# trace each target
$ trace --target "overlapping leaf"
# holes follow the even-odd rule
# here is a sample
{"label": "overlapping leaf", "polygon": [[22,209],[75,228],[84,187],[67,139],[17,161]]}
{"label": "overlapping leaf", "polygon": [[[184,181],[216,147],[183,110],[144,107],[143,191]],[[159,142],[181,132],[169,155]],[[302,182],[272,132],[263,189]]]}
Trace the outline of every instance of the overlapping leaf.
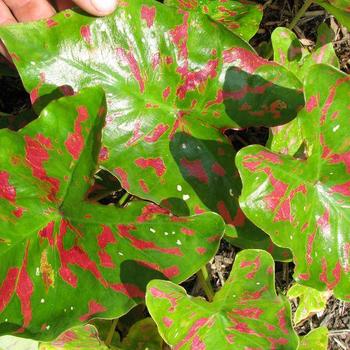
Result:
{"label": "overlapping leaf", "polygon": [[104,95],[100,88],[90,88],[73,97],[63,98],[44,109],[39,118],[17,133],[0,129],[0,256],[2,261],[0,271],[0,334],[12,334],[44,340],[51,340],[66,329],[97,316],[111,318],[124,314],[143,298],[145,287],[150,279],[160,276],[166,277],[178,282],[185,279],[198,270],[216,251],[224,226],[220,216],[210,213],[192,217],[180,218],[170,216],[167,211],[149,203],[141,202],[132,203],[125,209],[91,203],[84,201],[96,166],[100,143],[101,130],[104,123],[105,104]]}
{"label": "overlapping leaf", "polygon": [[87,324],[88,325],[75,327],[67,331],[62,334],[55,340],[49,343],[41,343],[39,346],[39,350],[80,350],[78,349],[87,350],[108,350],[109,348],[99,339],[97,330],[93,325]]}
{"label": "overlapping leaf", "polygon": [[350,181],[350,150],[348,132],[348,126],[350,82],[348,76],[329,66],[315,65],[310,70],[305,82],[307,121],[304,128],[308,159],[300,160],[274,153],[261,146],[252,146],[241,150],[236,159],[243,183],[243,190],[240,202],[243,210],[254,223],[268,233],[276,244],[290,248],[293,252],[295,264],[295,279],[300,283],[319,290],[332,289],[337,297],[346,300],[350,300],[350,233],[349,229]]}
{"label": "overlapping leaf", "polygon": [[50,20],[0,29],[0,35],[12,53],[27,90],[31,92],[32,99],[38,109],[60,87],[61,92],[71,93],[70,85],[76,91],[86,86],[100,84],[108,92],[108,115],[103,137],[103,148],[100,156],[101,164],[116,174],[125,189],[133,194],[168,207],[176,214],[183,215],[209,210],[219,212],[225,219],[226,223],[236,226],[248,235],[253,225],[244,227],[245,220],[239,208],[237,199],[241,187],[233,160],[234,155],[230,144],[222,132],[227,128],[261,124],[276,125],[292,119],[303,102],[297,78],[282,67],[264,61],[253,54],[248,44],[221,26],[216,25],[208,17],[195,12],[176,11],[172,8],[151,0],[124,1],[111,17],[95,18],[69,11],[59,14]]}
{"label": "overlapping leaf", "polygon": [[250,40],[256,33],[259,27],[263,15],[262,6],[253,2],[237,0],[219,1],[221,0],[164,0],[166,5],[178,7],[186,11],[199,11],[208,15],[214,20],[222,24],[231,31],[246,40]]}
{"label": "overlapping leaf", "polygon": [[[274,30],[271,38],[274,51],[274,60],[284,66],[297,75],[300,80],[304,81],[305,76],[312,65],[323,63],[331,65],[338,68],[339,64],[332,42],[334,35],[333,31],[323,22],[318,29],[318,36],[315,50],[311,53],[303,47],[295,34],[287,28],[280,27]],[[270,148],[275,152],[292,155],[295,155],[302,145],[304,139],[302,130],[303,128],[302,124],[306,117],[305,114],[306,112],[304,108],[295,119],[284,125],[271,128],[271,136],[269,142]]]}
{"label": "overlapping leaf", "polygon": [[162,350],[162,345],[163,341],[159,334],[157,327],[154,321],[150,318],[146,318],[135,323],[130,329],[127,335],[123,340],[117,350],[131,350],[140,349],[158,350]]}
{"label": "overlapping leaf", "polygon": [[307,335],[301,338],[300,344],[298,348],[298,350],[311,350],[309,349],[327,350],[328,348],[328,329],[325,327],[320,327],[310,331]]}
{"label": "overlapping leaf", "polygon": [[316,0],[314,1],[324,7],[327,11],[334,15],[339,21],[341,23],[349,29],[350,29],[350,8],[349,1],[347,0]]}
{"label": "overlapping leaf", "polygon": [[297,324],[311,316],[316,313],[324,310],[326,306],[327,300],[331,294],[328,292],[320,292],[312,288],[301,285],[297,283],[288,289],[287,295],[290,299],[299,298],[298,306],[294,314],[294,323]]}
{"label": "overlapping leaf", "polygon": [[290,306],[287,300],[283,297],[276,295],[274,284],[274,264],[270,255],[264,251],[254,250],[245,250],[237,255],[231,274],[224,286],[215,296],[213,302],[209,303],[201,298],[193,298],[187,295],[184,289],[169,282],[157,280],[150,282],[147,288],[146,301],[149,310],[163,338],[175,349],[217,349],[224,350],[233,349],[242,350],[253,346],[256,349],[285,349],[297,349],[298,339],[292,328],[290,317]]}

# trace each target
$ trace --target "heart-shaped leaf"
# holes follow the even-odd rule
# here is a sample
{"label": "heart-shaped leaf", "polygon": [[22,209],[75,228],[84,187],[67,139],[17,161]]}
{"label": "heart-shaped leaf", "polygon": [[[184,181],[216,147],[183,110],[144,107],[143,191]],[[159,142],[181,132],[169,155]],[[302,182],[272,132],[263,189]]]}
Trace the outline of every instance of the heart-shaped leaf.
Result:
{"label": "heart-shaped leaf", "polygon": [[[271,37],[272,43],[274,50],[274,60],[284,66],[297,75],[300,80],[304,81],[305,76],[312,65],[322,63],[328,64],[338,68],[339,64],[332,42],[334,35],[333,31],[324,23],[318,27],[318,35],[315,50],[311,53],[303,47],[295,34],[287,28],[280,27],[275,29]],[[272,151],[294,156],[302,145],[304,139],[302,130],[303,130],[302,122],[305,118],[304,114],[306,113],[305,108],[299,112],[298,117],[284,125],[271,128],[271,135],[268,144]]]}
{"label": "heart-shaped leaf", "polygon": [[150,279],[160,276],[164,276],[178,282],[188,278],[213,256],[217,249],[224,227],[222,220],[218,215],[209,213],[193,217],[179,218],[171,216],[166,210],[145,202],[133,202],[126,208],[98,205],[84,200],[95,170],[100,144],[101,129],[104,123],[105,103],[103,91],[99,88],[90,88],[75,96],[58,100],[44,109],[39,118],[17,133],[7,130],[0,130],[0,252],[2,262],[0,270],[0,334],[14,334],[35,339],[50,340],[69,328],[96,316],[110,318],[122,315],[143,299],[145,287]]}
{"label": "heart-shaped leaf", "polygon": [[327,350],[328,348],[328,329],[325,327],[320,327],[310,331],[307,335],[301,338],[300,344],[298,348],[298,350],[311,350],[309,349]]}
{"label": "heart-shaped leaf", "polygon": [[299,302],[293,318],[294,324],[297,324],[311,316],[316,313],[324,310],[326,306],[327,301],[330,295],[330,292],[320,292],[312,288],[301,285],[297,283],[288,289],[287,295],[290,299],[299,298]]}
{"label": "heart-shaped leaf", "polygon": [[196,11],[187,12],[169,7],[151,0],[122,1],[114,14],[104,18],[97,18],[69,11],[61,13],[49,20],[0,29],[0,35],[13,55],[15,63],[20,72],[26,88],[39,108],[60,87],[64,85],[63,92],[71,93],[67,86],[77,90],[87,86],[101,84],[108,95],[108,116],[103,135],[103,147],[100,157],[102,165],[115,173],[126,190],[133,194],[170,208],[175,214],[184,215],[210,210],[221,213],[228,224],[240,226],[244,220],[237,199],[241,187],[233,161],[234,154],[230,143],[222,133],[227,128],[261,124],[276,125],[289,121],[303,104],[299,83],[295,76],[284,68],[261,59],[251,52],[250,46],[237,36]]}
{"label": "heart-shaped leaf", "polygon": [[295,279],[300,283],[319,290],[332,289],[337,297],[346,300],[350,300],[350,232],[349,228],[350,182],[350,150],[348,136],[348,98],[350,90],[349,76],[327,65],[314,65],[305,81],[305,91],[307,118],[304,128],[308,159],[302,160],[274,153],[263,147],[253,146],[242,149],[236,157],[236,163],[239,169],[243,183],[243,189],[240,201],[241,207],[250,220],[269,234],[272,239],[277,245],[290,248],[294,256],[295,268]]}
{"label": "heart-shaped leaf", "polygon": [[194,298],[187,295],[184,289],[170,282],[158,280],[151,281],[147,288],[146,301],[149,311],[156,322],[163,338],[175,349],[217,349],[224,350],[233,349],[242,350],[253,346],[257,349],[274,349],[295,350],[298,344],[298,339],[292,328],[290,306],[285,297],[276,295],[274,283],[274,263],[270,255],[264,251],[254,250],[244,250],[237,255],[230,277],[222,288],[215,296],[213,302],[209,303],[201,298]]}
{"label": "heart-shaped leaf", "polygon": [[171,6],[178,7],[186,11],[198,11],[206,14],[216,21],[222,24],[228,29],[248,41],[254,36],[259,28],[263,13],[261,5],[252,2],[239,0],[230,0],[226,1],[218,0],[197,0],[193,1],[189,0],[165,0],[165,4]]}

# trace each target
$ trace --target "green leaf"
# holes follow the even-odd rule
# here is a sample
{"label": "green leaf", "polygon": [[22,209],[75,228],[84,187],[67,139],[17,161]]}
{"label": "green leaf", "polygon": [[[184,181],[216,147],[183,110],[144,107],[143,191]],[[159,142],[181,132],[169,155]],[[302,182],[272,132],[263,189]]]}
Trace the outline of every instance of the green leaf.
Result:
{"label": "green leaf", "polygon": [[129,332],[122,342],[119,348],[123,350],[147,349],[152,350],[162,350],[162,345],[163,341],[158,332],[157,326],[151,318],[147,318],[137,322],[130,328]]}
{"label": "green leaf", "polygon": [[332,43],[332,38],[334,35],[333,31],[323,22],[318,29],[318,36],[316,46],[314,51],[310,52],[302,46],[302,45],[295,34],[287,28],[279,27],[274,30],[271,37],[274,53],[274,60],[285,67],[292,72],[303,82],[309,70],[312,65],[324,63],[339,68],[339,62]]}
{"label": "green leaf", "polygon": [[314,65],[305,81],[305,91],[307,118],[308,122],[304,124],[307,160],[299,159],[274,153],[263,147],[251,146],[243,149],[237,154],[236,161],[243,183],[243,190],[240,200],[241,208],[250,220],[267,233],[278,246],[291,248],[296,266],[294,278],[300,283],[318,290],[332,289],[339,299],[350,300],[350,235],[349,226],[350,184],[348,128],[348,97],[350,89],[349,76],[327,65]]}
{"label": "green leaf", "polygon": [[329,1],[321,0],[315,0],[315,2],[319,4],[325,8],[328,12],[335,16],[338,21],[343,25],[347,27],[350,31],[350,9],[348,0],[327,0]]}
{"label": "green leaf", "polygon": [[270,255],[264,251],[254,250],[244,250],[237,255],[229,278],[222,289],[216,294],[211,304],[199,297],[194,298],[187,295],[184,289],[170,282],[158,280],[151,281],[147,287],[146,300],[147,306],[152,317],[156,321],[159,331],[166,342],[176,349],[217,349],[224,350],[233,348],[238,350],[253,346],[258,349],[296,349],[299,340],[292,328],[290,306],[285,297],[276,295],[274,283],[274,263]]}
{"label": "green leaf", "polygon": [[[280,27],[275,29],[271,36],[274,52],[274,60],[284,66],[297,75],[300,80],[303,81],[311,66],[315,64],[324,63],[339,68],[339,62],[333,47],[332,41],[334,34],[332,30],[323,22],[318,29],[318,35],[315,50],[311,53],[303,47],[294,33],[288,29]],[[305,118],[305,108],[299,112],[298,117],[284,125],[271,128],[271,135],[268,144],[272,151],[291,155],[295,155],[302,145],[304,139],[302,122]]]}
{"label": "green leaf", "polygon": [[288,290],[287,295],[290,299],[299,298],[298,306],[295,312],[293,322],[297,324],[313,315],[313,314],[324,310],[326,306],[327,300],[330,296],[329,292],[320,292],[312,288],[301,285],[296,283]]}
{"label": "green leaf", "polygon": [[49,343],[41,343],[39,349],[40,350],[76,350],[80,349],[87,350],[106,350],[110,349],[99,340],[97,329],[92,325],[88,324],[86,325],[73,328],[67,331],[61,335],[55,340]]}
{"label": "green leaf", "polygon": [[100,144],[101,130],[104,124],[105,98],[101,88],[90,88],[72,97],[59,99],[43,110],[40,117],[18,132],[0,130],[0,250],[1,263],[0,272],[0,334],[11,334],[43,340],[51,340],[67,329],[85,322],[94,317],[113,318],[121,316],[142,300],[146,285],[152,278],[169,278],[177,282],[183,281],[194,273],[215,254],[224,228],[222,220],[218,215],[210,213],[184,218],[173,217],[168,211],[150,203],[141,201],[132,203],[125,209],[88,202],[85,198],[95,171]]}
{"label": "green leaf", "polygon": [[301,341],[298,350],[311,350],[309,349],[327,350],[328,348],[328,329],[325,327],[320,327],[310,331],[307,335],[301,338]]}
{"label": "green leaf", "polygon": [[221,0],[198,0],[194,1],[188,0],[183,1],[181,0],[165,0],[165,4],[171,6],[178,7],[186,11],[198,11],[206,14],[215,21],[220,23],[228,29],[248,41],[255,35],[258,30],[263,15],[262,6],[252,2],[237,0],[219,1]]}
{"label": "green leaf", "polygon": [[[282,67],[259,58],[250,51],[251,47],[241,39],[221,26],[216,26],[207,16],[194,12],[176,11],[172,8],[151,0],[124,1],[113,15],[101,19],[70,11],[62,12],[50,20],[1,28],[0,35],[11,52],[16,53],[15,63],[20,72],[26,88],[31,94],[37,108],[41,107],[60,86],[65,86],[64,92],[71,93],[67,86],[71,86],[76,91],[84,87],[99,84],[107,91],[108,109],[107,123],[103,133],[103,144],[100,160],[101,165],[115,174],[129,193],[154,202],[168,208],[176,215],[188,215],[209,210],[222,214],[227,224],[234,226],[246,236],[252,232],[253,225],[247,225],[238,204],[238,196],[241,191],[241,184],[233,161],[234,153],[231,143],[224,135],[224,129],[252,125],[277,125],[291,120],[304,103],[300,83],[294,75]],[[267,243],[266,237],[260,234]]]}

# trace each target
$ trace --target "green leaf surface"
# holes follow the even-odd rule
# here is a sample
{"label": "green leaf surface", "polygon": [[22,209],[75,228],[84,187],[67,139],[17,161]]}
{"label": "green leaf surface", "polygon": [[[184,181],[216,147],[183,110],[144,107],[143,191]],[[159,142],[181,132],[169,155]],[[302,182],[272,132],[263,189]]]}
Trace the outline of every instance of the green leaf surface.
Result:
{"label": "green leaf surface", "polygon": [[274,30],[271,37],[274,53],[274,60],[287,68],[297,76],[303,82],[309,70],[312,65],[324,63],[339,68],[339,62],[332,43],[334,35],[333,31],[323,22],[319,27],[317,41],[315,49],[311,52],[304,48],[295,34],[287,28],[279,27]]}
{"label": "green leaf surface", "polygon": [[228,29],[248,41],[255,35],[259,27],[263,14],[262,5],[247,1],[233,0],[224,1],[220,0],[165,0],[165,4],[183,9],[185,11],[198,11],[206,14],[215,21],[220,23]]}
{"label": "green leaf surface", "polygon": [[163,341],[158,331],[157,326],[151,318],[147,318],[137,322],[130,328],[129,332],[122,342],[118,349],[123,350],[162,350],[162,345]]}
{"label": "green leaf surface", "polygon": [[69,330],[60,335],[57,339],[49,343],[41,343],[38,350],[96,350],[108,350],[109,348],[99,339],[97,329],[93,325],[87,324],[88,325],[76,327]]}
{"label": "green leaf surface", "polygon": [[321,327],[314,329],[311,331],[305,336],[301,338],[300,344],[298,348],[298,350],[309,350],[313,349],[322,350],[327,350],[328,348],[328,329],[325,327]]}
{"label": "green leaf surface", "polygon": [[[312,65],[322,63],[331,65],[339,69],[339,62],[333,47],[332,41],[334,37],[333,31],[323,22],[318,29],[318,34],[316,46],[313,52],[310,52],[302,46],[296,35],[288,29],[280,27],[275,29],[271,37],[274,53],[274,60],[284,66],[297,75],[300,80],[304,81],[306,75]],[[297,117],[288,123],[284,125],[271,128],[271,135],[268,144],[272,151],[294,156],[300,148],[304,140],[302,123],[305,118],[306,111],[304,109],[299,112]]]}
{"label": "green leaf surface", "polygon": [[350,8],[349,1],[347,0],[327,0],[329,1],[321,0],[315,0],[315,2],[319,4],[325,8],[328,12],[335,16],[338,21],[343,25],[347,27],[350,31]]}
{"label": "green leaf surface", "polygon": [[277,245],[291,249],[296,263],[294,278],[300,283],[321,290],[334,290],[334,295],[343,300],[350,300],[350,240],[349,221],[350,171],[348,129],[348,99],[350,88],[349,76],[329,66],[323,65],[314,65],[305,81],[305,91],[307,118],[304,128],[308,159],[304,160],[274,153],[262,146],[252,146],[242,149],[235,158],[243,183],[243,189],[240,201],[241,207],[249,219],[268,234]]}
{"label": "green leaf surface", "polygon": [[183,281],[194,273],[215,254],[224,228],[222,220],[217,214],[209,213],[191,217],[181,218],[170,215],[168,211],[150,203],[141,201],[132,203],[125,209],[85,201],[86,193],[90,187],[96,167],[100,145],[101,129],[104,124],[105,98],[101,88],[89,88],[72,97],[63,98],[50,104],[42,112],[40,117],[18,132],[0,129],[0,253],[2,263],[0,269],[0,334],[11,334],[43,340],[51,340],[67,329],[96,317],[115,318],[124,314],[143,299],[146,284],[153,278],[169,278],[177,282]]}
{"label": "green leaf surface", "polygon": [[326,306],[327,301],[330,295],[329,292],[320,292],[315,289],[301,285],[296,283],[288,290],[287,295],[290,299],[299,298],[298,306],[295,312],[293,320],[296,325],[316,313],[324,310]]}
{"label": "green leaf surface", "polygon": [[61,92],[72,93],[70,86],[76,91],[84,87],[99,84],[107,91],[108,110],[107,123],[103,133],[103,145],[100,156],[100,163],[117,176],[126,190],[137,197],[147,199],[170,209],[177,215],[188,215],[208,210],[220,213],[227,223],[250,235],[252,225],[245,227],[245,220],[239,208],[238,201],[241,186],[234,163],[234,151],[224,132],[227,128],[255,125],[278,125],[292,119],[303,104],[300,84],[296,77],[285,68],[261,59],[254,54],[250,46],[237,36],[220,25],[215,24],[209,17],[193,11],[184,12],[151,0],[123,1],[113,15],[101,19],[70,11],[63,12],[49,20],[0,28],[0,35],[11,52],[16,54],[15,63],[28,90],[39,109],[60,88]]}
{"label": "green leaf surface", "polygon": [[271,257],[267,252],[256,250],[244,250],[237,255],[229,278],[223,287],[215,296],[213,302],[209,303],[201,298],[188,296],[183,288],[167,281],[155,280],[150,282],[147,288],[146,299],[147,306],[152,317],[156,321],[159,331],[166,342],[176,349],[216,349],[225,350],[232,349],[241,350],[249,348],[268,350],[269,349],[282,350],[297,349],[298,339],[292,328],[290,306],[285,297],[276,295],[274,283],[274,263]]}

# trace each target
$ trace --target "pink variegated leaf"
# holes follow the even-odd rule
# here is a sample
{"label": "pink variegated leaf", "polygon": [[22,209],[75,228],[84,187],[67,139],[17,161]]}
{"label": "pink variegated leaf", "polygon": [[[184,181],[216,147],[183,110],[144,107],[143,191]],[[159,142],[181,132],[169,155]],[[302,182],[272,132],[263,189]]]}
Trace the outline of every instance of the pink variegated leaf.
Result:
{"label": "pink variegated leaf", "polygon": [[116,318],[124,314],[143,299],[146,285],[151,279],[160,277],[180,282],[193,274],[215,254],[224,229],[223,220],[216,214],[211,213],[183,218],[172,216],[168,211],[148,202],[140,201],[131,203],[126,209],[89,202],[85,199],[96,169],[101,140],[101,133],[105,120],[105,96],[102,88],[89,88],[74,96],[63,98],[48,105],[37,119],[18,132],[0,129],[0,240],[0,335],[7,334],[43,340],[51,340],[69,328],[86,322],[94,317]]}
{"label": "pink variegated leaf", "polygon": [[220,23],[228,29],[248,41],[255,35],[258,30],[263,14],[263,10],[261,5],[256,3],[244,0],[228,0],[224,1],[220,0],[165,0],[165,4],[183,9],[185,11],[197,11],[208,15],[215,21]]}
{"label": "pink variegated leaf", "polygon": [[333,290],[336,297],[350,301],[350,145],[348,133],[350,77],[330,66],[316,65],[311,68],[305,82],[306,115],[303,129],[305,137],[307,159],[299,159],[274,153],[264,147],[252,146],[242,149],[237,156],[236,161],[243,183],[243,190],[240,200],[241,208],[251,221],[270,235],[274,243],[282,247],[289,248],[293,253],[295,265],[295,279],[300,283],[319,290]]}
{"label": "pink variegated leaf", "polygon": [[[0,36],[13,56],[26,88],[31,94],[35,109],[40,109],[53,94],[62,93],[69,94],[87,86],[101,85],[107,93],[107,122],[103,132],[100,164],[116,175],[125,189],[133,195],[162,205],[178,215],[194,214],[209,210],[219,213],[231,227],[245,237],[255,235],[256,229],[244,218],[237,201],[242,187],[233,161],[234,153],[230,141],[223,135],[226,129],[257,125],[280,125],[294,118],[304,103],[300,83],[297,78],[283,67],[259,58],[246,42],[220,25],[216,24],[205,15],[192,11],[177,10],[152,0],[123,1],[114,14],[103,18],[97,18],[71,11],[62,12],[49,20],[0,28]],[[263,247],[271,246],[268,238],[260,231],[252,240],[263,241]]]}
{"label": "pink variegated leaf", "polygon": [[158,280],[152,281],[148,284],[146,296],[146,303],[152,317],[156,322],[161,335],[170,346],[176,350],[208,349],[235,350],[257,349],[268,350],[296,350],[298,343],[298,338],[292,327],[290,306],[285,297],[276,295],[274,281],[274,261],[267,252],[256,250],[244,250],[237,255],[229,278],[221,289],[210,303],[199,297],[194,298],[186,294],[184,289],[170,282]]}

